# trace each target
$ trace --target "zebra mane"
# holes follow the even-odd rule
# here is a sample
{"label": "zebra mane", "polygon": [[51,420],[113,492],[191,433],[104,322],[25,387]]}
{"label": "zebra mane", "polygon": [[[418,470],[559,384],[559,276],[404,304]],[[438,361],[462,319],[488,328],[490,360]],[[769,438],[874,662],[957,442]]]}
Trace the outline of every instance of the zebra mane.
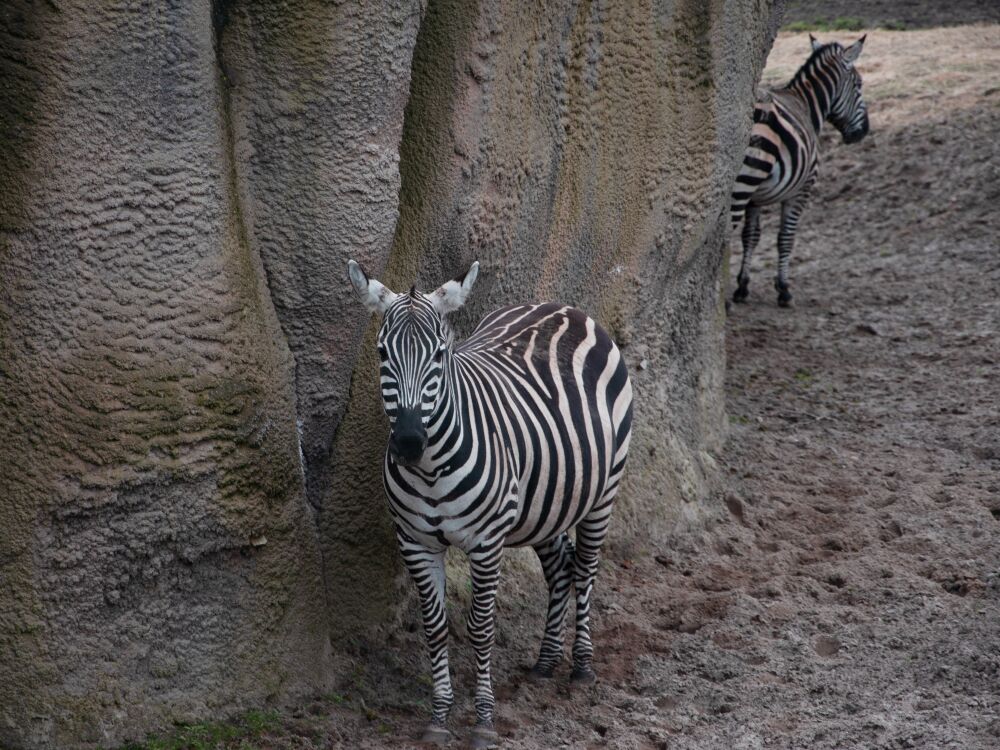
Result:
{"label": "zebra mane", "polygon": [[793,77],[786,86],[786,88],[792,88],[796,84],[809,77],[820,64],[822,59],[827,57],[830,52],[843,52],[844,46],[838,42],[832,42],[823,45],[812,52],[810,56],[806,61],[796,72]]}

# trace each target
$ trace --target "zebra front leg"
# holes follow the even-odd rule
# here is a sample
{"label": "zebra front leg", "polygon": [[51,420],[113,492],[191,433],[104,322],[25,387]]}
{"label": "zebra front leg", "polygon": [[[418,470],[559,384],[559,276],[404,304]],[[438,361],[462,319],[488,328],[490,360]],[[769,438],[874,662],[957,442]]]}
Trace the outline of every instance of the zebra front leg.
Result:
{"label": "zebra front leg", "polygon": [[574,546],[567,534],[563,534],[535,547],[535,551],[539,558],[549,590],[549,601],[546,625],[539,657],[529,675],[534,679],[546,679],[552,677],[555,668],[562,658],[563,652],[563,637],[565,626],[565,618],[572,591]]}
{"label": "zebra front leg", "polygon": [[750,274],[750,267],[752,255],[759,241],[760,235],[760,207],[748,203],[745,210],[744,223],[741,235],[743,250],[742,262],[738,277],[738,285],[733,295],[733,302],[743,302],[747,299]]}
{"label": "zebra front leg", "polygon": [[574,582],[576,590],[576,633],[573,648],[573,668],[570,681],[575,684],[588,684],[596,681],[596,674],[593,668],[593,648],[590,631],[590,612],[594,580],[599,562],[599,554],[606,536],[612,503],[608,501],[602,508],[594,510],[578,524],[577,528],[574,558]]}
{"label": "zebra front leg", "polygon": [[453,701],[453,692],[449,670],[448,651],[448,628],[445,601],[445,549],[429,550],[413,540],[401,531],[397,529],[397,539],[404,562],[418,590],[421,604],[423,622],[432,670],[433,688],[432,715],[431,720],[422,737],[422,741],[445,745],[453,736],[446,727],[447,720]]}
{"label": "zebra front leg", "polygon": [[495,638],[495,606],[503,547],[501,543],[487,549],[477,549],[469,553],[472,581],[472,601],[467,624],[471,643],[475,652],[477,676],[475,695],[476,724],[472,732],[472,747],[476,750],[498,747],[498,736],[495,730],[493,717],[495,705],[491,676],[492,649]]}
{"label": "zebra front leg", "polygon": [[808,186],[796,196],[782,203],[781,220],[778,237],[778,273],[775,279],[775,288],[778,293],[777,303],[781,307],[790,307],[792,296],[789,290],[788,277],[789,263],[799,219],[808,199],[809,194]]}

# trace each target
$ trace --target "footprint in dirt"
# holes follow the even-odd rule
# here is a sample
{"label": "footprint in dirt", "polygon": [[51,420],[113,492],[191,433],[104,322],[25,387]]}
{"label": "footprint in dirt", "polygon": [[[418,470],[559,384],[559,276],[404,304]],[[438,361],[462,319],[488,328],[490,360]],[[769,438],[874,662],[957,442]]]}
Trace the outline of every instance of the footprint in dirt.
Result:
{"label": "footprint in dirt", "polygon": [[826,658],[832,657],[837,655],[841,649],[841,643],[837,639],[830,636],[822,635],[817,638],[814,642],[813,647],[816,653],[820,656]]}

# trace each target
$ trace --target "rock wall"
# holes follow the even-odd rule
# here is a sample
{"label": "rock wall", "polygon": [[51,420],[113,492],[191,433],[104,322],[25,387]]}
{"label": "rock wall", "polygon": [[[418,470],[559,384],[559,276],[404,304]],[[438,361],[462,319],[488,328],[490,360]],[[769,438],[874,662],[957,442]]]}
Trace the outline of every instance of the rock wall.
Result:
{"label": "rock wall", "polygon": [[495,305],[555,297],[591,310],[617,337],[633,370],[637,401],[635,442],[613,540],[623,550],[703,513],[712,451],[723,439],[721,276],[728,190],[749,128],[749,103],[775,29],[767,1],[553,2],[529,12],[515,4],[437,0],[407,3],[232,0],[124,4],[15,0],[0,10],[0,426],[0,745],[31,748],[112,745],[174,721],[216,715],[322,688],[336,677],[336,655],[359,638],[376,639],[395,621],[402,582],[384,509],[378,467],[385,436],[370,345],[375,329],[353,297],[343,267],[354,256],[391,284],[431,287],[478,259],[483,266],[472,302],[456,322],[461,333]]}

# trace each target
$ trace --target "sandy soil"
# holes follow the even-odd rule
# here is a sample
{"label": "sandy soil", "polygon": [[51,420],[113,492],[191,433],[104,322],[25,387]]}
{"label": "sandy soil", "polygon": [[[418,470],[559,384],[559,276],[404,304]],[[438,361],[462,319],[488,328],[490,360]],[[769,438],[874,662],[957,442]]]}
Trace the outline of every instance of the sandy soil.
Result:
{"label": "sandy soil", "polygon": [[[872,31],[862,60],[873,130],[866,142],[848,148],[831,135],[825,140],[822,178],[800,231],[791,274],[794,307],[785,311],[774,304],[775,216],[767,216],[747,304],[733,307],[728,329],[730,441],[719,458],[727,483],[715,499],[719,520],[698,533],[680,532],[639,560],[608,560],[599,579],[594,630],[600,682],[576,693],[568,690],[568,666],[550,683],[538,685],[522,679],[540,637],[543,597],[520,603],[500,597],[501,634],[495,670],[504,748],[644,748],[749,750],[755,748],[1000,748],[1000,239],[1000,26],[895,33]],[[282,728],[259,741],[264,748],[412,748],[425,719],[429,692],[419,632],[402,632],[392,653],[358,655],[358,673],[339,692],[282,716]],[[462,734],[471,719],[472,662],[458,611],[452,613],[457,701],[452,724]],[[771,58],[769,78],[785,79],[809,51],[803,34],[780,37]]]}

